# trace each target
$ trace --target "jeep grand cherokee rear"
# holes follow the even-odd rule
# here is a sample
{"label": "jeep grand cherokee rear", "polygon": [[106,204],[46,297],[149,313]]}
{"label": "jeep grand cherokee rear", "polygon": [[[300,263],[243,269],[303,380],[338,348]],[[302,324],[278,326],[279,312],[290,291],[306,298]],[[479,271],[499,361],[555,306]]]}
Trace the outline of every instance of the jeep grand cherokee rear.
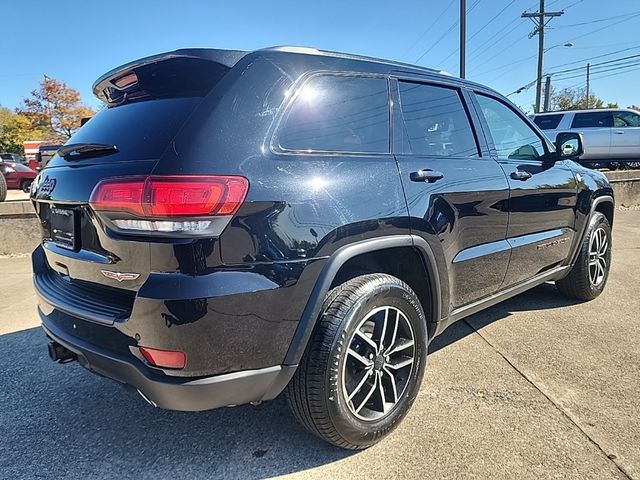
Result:
{"label": "jeep grand cherokee rear", "polygon": [[115,380],[140,393],[151,404],[167,409],[200,410],[272,399],[284,390],[293,412],[305,427],[325,440],[347,448],[364,448],[380,440],[398,425],[417,396],[424,370],[428,342],[454,321],[546,281],[557,281],[558,289],[578,299],[594,299],[605,287],[611,259],[612,192],[604,176],[578,166],[563,151],[582,153],[581,136],[571,133],[559,136],[555,148],[510,102],[491,90],[425,69],[375,59],[296,48],[274,48],[249,53],[217,50],[182,50],[136,61],[109,72],[94,84],[94,93],[107,104],[57,154],[37,178],[32,198],[42,225],[43,242],[33,254],[34,279],[51,358],[60,362],[78,360],[88,369]]}

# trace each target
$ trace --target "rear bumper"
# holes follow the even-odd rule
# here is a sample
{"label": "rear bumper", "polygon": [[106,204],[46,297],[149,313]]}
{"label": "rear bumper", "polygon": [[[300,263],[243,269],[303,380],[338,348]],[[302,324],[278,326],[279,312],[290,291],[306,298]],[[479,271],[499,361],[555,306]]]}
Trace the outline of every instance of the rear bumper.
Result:
{"label": "rear bumper", "polygon": [[107,377],[139,392],[151,404],[164,409],[184,411],[199,411],[228,406],[273,399],[283,390],[293,375],[297,366],[275,366],[254,370],[248,370],[214,376],[198,378],[170,377],[149,368],[135,357],[128,358],[104,350],[68,334],[47,321],[46,317],[40,312],[43,328],[48,337],[76,354],[81,365],[94,373]]}

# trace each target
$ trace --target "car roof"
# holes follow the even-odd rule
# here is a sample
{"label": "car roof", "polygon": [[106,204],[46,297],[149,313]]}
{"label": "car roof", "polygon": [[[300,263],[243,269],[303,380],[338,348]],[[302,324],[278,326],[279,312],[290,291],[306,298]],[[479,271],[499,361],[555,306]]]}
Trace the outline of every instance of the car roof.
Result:
{"label": "car roof", "polygon": [[264,48],[252,51],[231,50],[208,48],[200,48],[180,49],[143,58],[127,63],[109,71],[98,78],[93,85],[93,91],[98,97],[100,91],[108,84],[110,80],[129,70],[144,65],[178,57],[194,57],[216,62],[228,67],[232,68],[245,57],[249,55],[259,56],[271,52],[333,58],[352,61],[360,63],[367,69],[366,65],[381,67],[388,67],[389,73],[405,73],[440,77],[442,81],[472,86],[487,91],[496,92],[483,85],[453,76],[451,73],[441,70],[390,60],[367,56],[326,50],[303,46],[290,46],[282,45]]}
{"label": "car roof", "polygon": [[637,111],[632,109],[626,108],[601,108],[599,109],[588,109],[566,110],[562,110],[550,112],[543,112],[534,114],[534,116],[541,116],[562,114],[571,113],[593,113],[613,111],[627,111],[631,112],[638,113]]}

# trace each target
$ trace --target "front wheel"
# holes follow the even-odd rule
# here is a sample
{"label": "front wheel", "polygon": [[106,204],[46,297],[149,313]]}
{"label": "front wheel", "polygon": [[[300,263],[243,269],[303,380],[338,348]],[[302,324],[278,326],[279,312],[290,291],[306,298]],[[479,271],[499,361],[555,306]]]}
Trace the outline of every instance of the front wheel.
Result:
{"label": "front wheel", "polygon": [[410,287],[396,277],[384,274],[369,274],[357,277],[337,287],[328,294],[321,314],[300,364],[286,391],[288,402],[295,416],[308,430],[334,445],[351,449],[363,449],[375,444],[392,431],[405,416],[417,395],[424,372],[427,350],[426,320],[419,300]]}
{"label": "front wheel", "polygon": [[567,276],[555,283],[557,287],[564,295],[580,300],[591,300],[600,295],[606,285],[611,265],[611,248],[612,242],[610,225],[607,219],[603,214],[596,212],[590,221],[577,257],[576,262]]}

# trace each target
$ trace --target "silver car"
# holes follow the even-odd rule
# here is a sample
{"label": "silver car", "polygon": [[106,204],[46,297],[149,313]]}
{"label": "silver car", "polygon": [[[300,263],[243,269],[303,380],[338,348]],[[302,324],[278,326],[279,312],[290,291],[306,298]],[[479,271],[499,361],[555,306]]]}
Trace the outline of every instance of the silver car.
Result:
{"label": "silver car", "polygon": [[582,133],[584,138],[584,153],[579,159],[583,161],[594,161],[599,163],[603,161],[640,161],[640,112],[629,109],[590,109],[536,114],[531,117],[550,139],[554,140],[558,132],[576,131]]}

